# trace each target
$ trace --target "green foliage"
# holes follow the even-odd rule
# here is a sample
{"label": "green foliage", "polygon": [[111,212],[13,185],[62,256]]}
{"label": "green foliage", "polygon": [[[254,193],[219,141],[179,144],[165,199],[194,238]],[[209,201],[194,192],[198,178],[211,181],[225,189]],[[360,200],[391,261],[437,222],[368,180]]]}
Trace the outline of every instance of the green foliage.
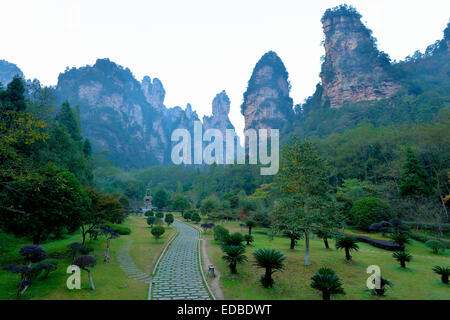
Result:
{"label": "green foliage", "polygon": [[254,239],[252,235],[247,234],[245,235],[244,236],[244,240],[246,241],[246,245],[249,246],[251,242],[254,242]]}
{"label": "green foliage", "polygon": [[222,249],[225,255],[221,258],[225,261],[229,263],[230,270],[232,274],[236,274],[237,272],[237,264],[243,263],[249,260],[247,258],[244,254],[245,252],[245,247],[238,245],[239,246],[230,245],[226,245],[228,246],[223,246]]}
{"label": "green foliage", "polygon": [[339,250],[344,249],[346,254],[346,260],[349,261],[353,258],[350,254],[351,251],[357,251],[359,250],[359,246],[357,244],[357,240],[351,237],[340,237],[336,239],[336,248]]}
{"label": "green foliage", "polygon": [[173,223],[174,222],[174,218],[173,214],[168,213],[167,215],[166,213],[165,219],[164,221],[169,225]]}
{"label": "green foliage", "polygon": [[181,212],[182,216],[184,211],[190,209],[191,207],[191,202],[186,197],[182,196],[178,196],[173,200],[172,204],[172,208],[173,210]]}
{"label": "green foliage", "polygon": [[269,249],[265,248],[263,249],[259,249],[253,253],[253,255],[256,261],[255,265],[261,268],[265,268],[265,275],[261,279],[262,284],[265,288],[272,287],[274,283],[273,278],[272,280],[272,275],[275,271],[284,269],[284,262],[286,258],[282,253],[274,249]]}
{"label": "green foliage", "polygon": [[107,223],[103,224],[108,227],[114,232],[118,233],[120,235],[127,235],[131,234],[131,229],[127,227],[117,224]]}
{"label": "green foliage", "polygon": [[404,248],[405,244],[407,244],[410,242],[409,239],[409,235],[406,233],[395,233],[391,235],[391,238],[394,243],[397,244],[403,248]]}
{"label": "green foliage", "polygon": [[160,226],[155,226],[151,228],[151,233],[155,238],[157,241],[165,232],[165,231],[164,227]]}
{"label": "green foliage", "polygon": [[217,241],[224,242],[229,236],[230,235],[229,230],[224,227],[220,225],[216,225],[214,229],[214,239]]}
{"label": "green foliage", "polygon": [[154,222],[158,219],[154,216],[148,216],[147,220],[147,224],[151,226],[152,226],[156,223]]}
{"label": "green foliage", "polygon": [[190,212],[186,212],[187,213],[184,213],[183,217],[185,218],[183,219],[190,220],[192,217],[192,213]]}
{"label": "green foliage", "polygon": [[168,192],[164,189],[160,188],[155,193],[152,202],[158,209],[161,209],[167,206],[168,204],[169,196]]}
{"label": "green foliage", "polygon": [[203,215],[208,214],[212,212],[218,208],[219,206],[218,202],[214,199],[212,198],[209,198],[205,199],[201,202],[200,211]]}
{"label": "green foliage", "polygon": [[433,253],[438,254],[440,250],[445,250],[445,246],[444,245],[441,241],[437,240],[429,240],[425,242],[425,244],[428,248],[432,249]]}
{"label": "green foliage", "polygon": [[251,235],[252,228],[256,226],[256,222],[252,220],[247,220],[246,222],[246,226],[247,226],[249,231],[249,235]]}
{"label": "green foliage", "polygon": [[156,217],[157,218],[162,219],[164,217],[164,213],[160,211],[158,211],[158,213],[157,211],[155,215]]}
{"label": "green foliage", "polygon": [[341,294],[341,295],[346,294],[342,286],[343,285],[339,278],[331,268],[322,267],[315,273],[311,279],[312,280],[311,285],[312,288],[321,291],[322,293],[323,300],[330,300],[332,295]]}
{"label": "green foliage", "polygon": [[410,262],[412,258],[412,255],[409,253],[405,251],[399,251],[393,253],[393,257],[399,262],[402,268],[406,268],[406,262]]}
{"label": "green foliage", "polygon": [[450,267],[440,266],[434,266],[432,269],[435,273],[441,275],[441,279],[442,283],[447,284],[449,283]]}
{"label": "green foliage", "polygon": [[237,232],[234,233],[229,235],[224,239],[222,240],[226,246],[241,246],[243,241],[244,241],[244,237],[241,233]]}
{"label": "green foliage", "polygon": [[429,186],[428,177],[412,150],[408,148],[407,155],[399,187],[401,196],[425,196],[430,194],[432,190]]}
{"label": "green foliage", "polygon": [[156,214],[151,210],[147,210],[149,211],[146,211],[144,215],[147,217],[153,216]]}
{"label": "green foliage", "polygon": [[370,197],[361,199],[355,202],[351,210],[352,223],[361,229],[367,231],[370,229],[370,225],[382,221],[386,221],[392,218],[393,214],[391,206],[387,202],[374,197]]}
{"label": "green foliage", "polygon": [[200,215],[196,212],[192,214],[191,219],[193,222],[197,223],[201,221],[201,219]]}

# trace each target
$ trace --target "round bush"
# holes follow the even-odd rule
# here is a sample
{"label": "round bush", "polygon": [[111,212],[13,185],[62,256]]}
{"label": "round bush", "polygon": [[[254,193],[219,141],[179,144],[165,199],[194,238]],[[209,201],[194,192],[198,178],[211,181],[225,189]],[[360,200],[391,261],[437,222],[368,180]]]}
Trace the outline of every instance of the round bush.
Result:
{"label": "round bush", "polygon": [[220,225],[219,225],[214,228],[214,239],[218,241],[224,241],[228,238],[229,234],[229,230],[224,227]]}
{"label": "round bush", "polygon": [[354,203],[350,212],[353,224],[362,230],[369,231],[371,225],[380,221],[387,221],[393,217],[393,211],[389,203],[383,200],[372,197],[364,198],[359,200]]}
{"label": "round bush", "polygon": [[156,215],[156,217],[162,219],[164,217],[164,213],[162,212],[157,212]]}
{"label": "round bush", "polygon": [[425,242],[425,244],[428,248],[432,249],[434,253],[438,254],[440,250],[444,250],[445,248],[444,244],[438,240],[429,240]]}
{"label": "round bush", "polygon": [[165,231],[164,227],[160,226],[156,226],[151,229],[151,234],[157,239],[158,239],[163,235]]}

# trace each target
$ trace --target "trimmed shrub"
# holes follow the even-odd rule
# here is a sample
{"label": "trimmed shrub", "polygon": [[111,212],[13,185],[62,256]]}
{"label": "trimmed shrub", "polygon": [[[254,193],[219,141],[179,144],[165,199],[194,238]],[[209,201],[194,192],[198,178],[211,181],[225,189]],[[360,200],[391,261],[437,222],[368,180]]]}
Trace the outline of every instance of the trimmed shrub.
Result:
{"label": "trimmed shrub", "polygon": [[201,221],[201,219],[200,215],[196,212],[197,213],[192,214],[191,219],[193,222],[197,223]]}
{"label": "trimmed shrub", "polygon": [[219,225],[214,228],[214,239],[221,242],[225,240],[229,235],[229,230],[220,225]]}
{"label": "trimmed shrub", "polygon": [[357,236],[345,234],[345,236],[352,237],[361,242],[367,243],[375,247],[391,251],[400,251],[402,250],[401,246],[390,241],[373,239],[368,237],[361,236]]}
{"label": "trimmed shrub", "polygon": [[160,211],[155,214],[156,217],[161,219],[164,218],[164,213]]}
{"label": "trimmed shrub", "polygon": [[432,239],[425,242],[425,244],[428,248],[432,249],[433,253],[438,254],[440,250],[445,250],[445,246],[444,245],[441,241]]}
{"label": "trimmed shrub", "polygon": [[156,226],[151,229],[151,233],[155,238],[156,239],[158,240],[165,232],[165,231],[164,227],[160,226]]}
{"label": "trimmed shrub", "polygon": [[146,210],[145,215],[146,217],[153,216],[154,216],[154,212],[151,210],[147,211]]}
{"label": "trimmed shrub", "polygon": [[108,227],[113,231],[119,234],[120,235],[128,235],[131,233],[131,229],[127,227],[121,225],[115,224],[105,223],[107,224],[103,224]]}
{"label": "trimmed shrub", "polygon": [[387,221],[393,217],[393,212],[391,207],[388,202],[374,197],[369,197],[358,200],[354,203],[351,212],[351,216],[353,224],[362,230],[369,231],[371,225],[380,221]]}

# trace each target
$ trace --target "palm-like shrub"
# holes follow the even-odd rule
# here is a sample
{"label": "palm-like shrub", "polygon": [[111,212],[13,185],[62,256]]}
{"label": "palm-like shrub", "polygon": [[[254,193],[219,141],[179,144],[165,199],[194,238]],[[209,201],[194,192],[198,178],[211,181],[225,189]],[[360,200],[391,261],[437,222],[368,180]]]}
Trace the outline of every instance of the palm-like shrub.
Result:
{"label": "palm-like shrub", "polygon": [[268,249],[260,249],[253,253],[253,255],[256,260],[256,266],[260,267],[265,269],[265,274],[261,278],[262,283],[265,288],[272,287],[274,283],[273,278],[272,280],[272,275],[275,271],[284,269],[284,262],[286,258],[282,253],[273,249]]}
{"label": "palm-like shrub", "polygon": [[249,235],[251,235],[252,228],[256,226],[256,222],[252,220],[248,220],[247,222],[246,220],[246,226],[247,226],[249,231]]}
{"label": "palm-like shrub", "polygon": [[244,242],[244,237],[241,233],[237,232],[230,235],[223,240],[224,244],[224,245],[231,246],[237,246],[242,245],[243,240]]}
{"label": "palm-like shrub", "polygon": [[236,246],[230,245],[232,246],[223,246],[222,249],[225,254],[222,258],[224,260],[229,263],[229,265],[231,273],[236,274],[237,272],[237,265],[238,263],[242,263],[246,261],[248,261],[247,256],[244,255],[245,251],[245,247],[244,247],[240,245]]}
{"label": "palm-like shrub", "polygon": [[404,233],[395,233],[391,235],[392,243],[393,241],[396,245],[397,243],[404,251],[405,245],[406,244],[410,243],[408,234]]}
{"label": "palm-like shrub", "polygon": [[393,257],[400,263],[401,267],[402,268],[406,268],[406,262],[410,262],[412,258],[412,255],[405,251],[399,251],[393,253]]}
{"label": "palm-like shrub", "polygon": [[442,283],[447,284],[449,283],[450,267],[438,266],[434,266],[432,269],[435,273],[441,275],[441,279]]}
{"label": "palm-like shrub", "polygon": [[336,248],[340,250],[341,249],[345,249],[346,256],[346,260],[349,261],[353,258],[350,254],[350,251],[357,251],[359,250],[359,246],[357,244],[357,240],[351,237],[341,237],[336,240]]}
{"label": "palm-like shrub", "polygon": [[441,241],[432,239],[427,241],[426,240],[425,244],[428,248],[432,249],[433,253],[438,254],[440,250],[445,250],[445,246],[444,245]]}
{"label": "palm-like shrub", "polygon": [[346,294],[342,286],[342,283],[339,278],[332,269],[326,267],[322,267],[317,271],[311,279],[312,280],[311,287],[322,292],[323,300],[330,300],[331,295],[340,294]]}
{"label": "palm-like shrub", "polygon": [[249,234],[245,235],[244,234],[244,238],[246,242],[247,246],[249,246],[252,241],[253,243],[254,239],[252,235],[247,235]]}
{"label": "palm-like shrub", "polygon": [[393,285],[393,283],[389,281],[389,280],[382,277],[380,277],[380,287],[378,288],[374,288],[372,291],[374,295],[380,296],[384,296],[387,290],[386,286],[388,286],[392,287]]}

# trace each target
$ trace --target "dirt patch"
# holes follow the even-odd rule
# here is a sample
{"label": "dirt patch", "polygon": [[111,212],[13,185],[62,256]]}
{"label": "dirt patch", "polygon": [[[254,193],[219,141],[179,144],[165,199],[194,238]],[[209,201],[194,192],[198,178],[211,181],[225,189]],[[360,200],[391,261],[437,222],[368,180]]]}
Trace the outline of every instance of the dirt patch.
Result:
{"label": "dirt patch", "polygon": [[221,275],[217,268],[215,268],[215,278],[213,279],[207,275],[207,269],[210,264],[212,264],[206,252],[206,242],[210,240],[203,238],[202,237],[201,244],[201,253],[203,262],[203,266],[204,270],[206,268],[204,271],[209,285],[213,293],[217,300],[223,300],[225,299],[220,284],[220,277]]}

